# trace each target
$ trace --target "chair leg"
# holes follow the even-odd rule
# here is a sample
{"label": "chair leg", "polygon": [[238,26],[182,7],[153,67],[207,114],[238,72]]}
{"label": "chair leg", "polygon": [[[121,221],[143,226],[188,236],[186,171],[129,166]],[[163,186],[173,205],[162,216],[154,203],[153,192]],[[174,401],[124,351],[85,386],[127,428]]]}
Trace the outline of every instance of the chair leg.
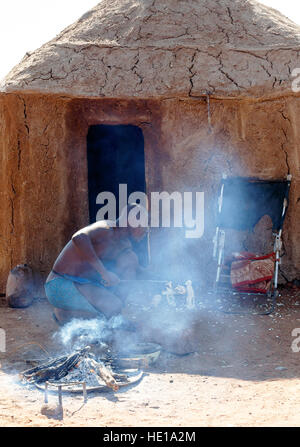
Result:
{"label": "chair leg", "polygon": [[274,282],[274,289],[277,290],[278,284],[279,265],[280,263],[280,253],[282,245],[281,237],[282,231],[281,229],[276,236],[274,245],[275,257],[275,263]]}
{"label": "chair leg", "polygon": [[218,264],[217,267],[217,271],[215,283],[215,288],[216,290],[220,279],[222,264],[223,259],[224,255],[225,237],[225,231],[221,230],[219,232],[219,240],[218,255],[217,260]]}

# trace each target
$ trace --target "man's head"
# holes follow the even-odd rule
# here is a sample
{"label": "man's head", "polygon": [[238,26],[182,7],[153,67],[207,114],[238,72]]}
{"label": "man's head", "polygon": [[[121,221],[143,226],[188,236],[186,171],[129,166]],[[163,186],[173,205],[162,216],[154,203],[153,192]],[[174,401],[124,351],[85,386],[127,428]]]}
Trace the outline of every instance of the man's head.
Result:
{"label": "man's head", "polygon": [[119,218],[117,222],[118,226],[123,227],[127,227],[132,238],[137,241],[141,240],[146,234],[148,230],[148,213],[146,209],[140,204],[134,203],[135,204],[130,204],[124,207]]}

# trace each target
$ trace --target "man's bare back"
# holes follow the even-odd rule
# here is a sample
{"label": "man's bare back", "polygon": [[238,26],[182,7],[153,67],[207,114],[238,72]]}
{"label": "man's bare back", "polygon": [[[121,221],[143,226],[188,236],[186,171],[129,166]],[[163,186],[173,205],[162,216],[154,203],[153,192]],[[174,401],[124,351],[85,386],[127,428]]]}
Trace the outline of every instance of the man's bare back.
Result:
{"label": "man's bare back", "polygon": [[[99,221],[76,232],[59,255],[54,264],[53,268],[46,281],[46,292],[49,291],[47,296],[51,294],[50,289],[54,285],[53,280],[63,276],[66,279],[73,277],[76,288],[85,299],[92,305],[95,310],[104,313],[107,317],[120,312],[122,305],[122,300],[110,288],[116,286],[120,283],[120,279],[135,279],[137,275],[142,268],[139,264],[137,256],[133,249],[131,240],[139,240],[143,238],[147,230],[141,226],[137,228],[113,226],[117,224],[107,221]],[[76,278],[92,281],[82,284],[76,282]],[[97,282],[99,286],[96,285],[91,282]],[[99,287],[101,283],[106,287]]]}
{"label": "man's bare back", "polygon": [[[126,232],[119,228],[115,228],[108,225],[107,221],[101,221],[84,228],[77,232],[67,244],[62,251],[55,262],[53,268],[55,272],[77,276],[98,280],[100,282],[106,278],[105,264],[113,261],[117,261],[121,253],[127,252],[127,254],[132,256],[133,251],[131,242]],[[52,274],[51,275],[48,279],[51,280]]]}

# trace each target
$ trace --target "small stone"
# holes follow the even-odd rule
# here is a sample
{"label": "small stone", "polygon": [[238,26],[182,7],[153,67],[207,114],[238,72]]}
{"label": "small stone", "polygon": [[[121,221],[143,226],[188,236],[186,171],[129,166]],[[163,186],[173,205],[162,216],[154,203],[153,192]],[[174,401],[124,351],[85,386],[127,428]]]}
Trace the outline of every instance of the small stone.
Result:
{"label": "small stone", "polygon": [[41,407],[41,414],[42,414],[49,418],[58,419],[63,419],[63,408],[61,405],[45,404]]}

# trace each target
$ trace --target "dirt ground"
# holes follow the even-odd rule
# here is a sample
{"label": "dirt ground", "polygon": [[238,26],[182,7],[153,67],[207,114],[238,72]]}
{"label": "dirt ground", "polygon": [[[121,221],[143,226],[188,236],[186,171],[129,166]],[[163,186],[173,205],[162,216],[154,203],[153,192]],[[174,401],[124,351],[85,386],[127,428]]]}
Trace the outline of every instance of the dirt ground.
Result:
{"label": "dirt ground", "polygon": [[[114,393],[90,394],[88,401],[85,405],[81,396],[66,395],[63,399],[64,409],[63,419],[51,419],[41,414],[43,402],[43,393],[32,387],[25,387],[19,382],[18,372],[28,368],[24,359],[43,358],[43,351],[36,345],[23,345],[30,342],[40,343],[51,355],[57,353],[57,347],[52,336],[59,328],[52,319],[50,306],[40,299],[27,309],[9,309],[3,301],[0,308],[0,327],[6,330],[6,353],[0,353],[0,426],[123,426],[127,427],[152,426],[300,426],[300,354],[292,350],[292,342],[297,338],[291,334],[294,328],[300,327],[300,289],[286,289],[281,292],[274,314],[268,315],[249,315],[226,314],[216,308],[209,308],[209,299],[198,314],[197,330],[194,336],[197,343],[197,352],[182,357],[163,351],[156,364],[147,370],[141,382],[127,389]],[[251,312],[253,304],[247,299],[243,306],[243,311]],[[50,395],[49,403],[57,403],[57,395]]]}

